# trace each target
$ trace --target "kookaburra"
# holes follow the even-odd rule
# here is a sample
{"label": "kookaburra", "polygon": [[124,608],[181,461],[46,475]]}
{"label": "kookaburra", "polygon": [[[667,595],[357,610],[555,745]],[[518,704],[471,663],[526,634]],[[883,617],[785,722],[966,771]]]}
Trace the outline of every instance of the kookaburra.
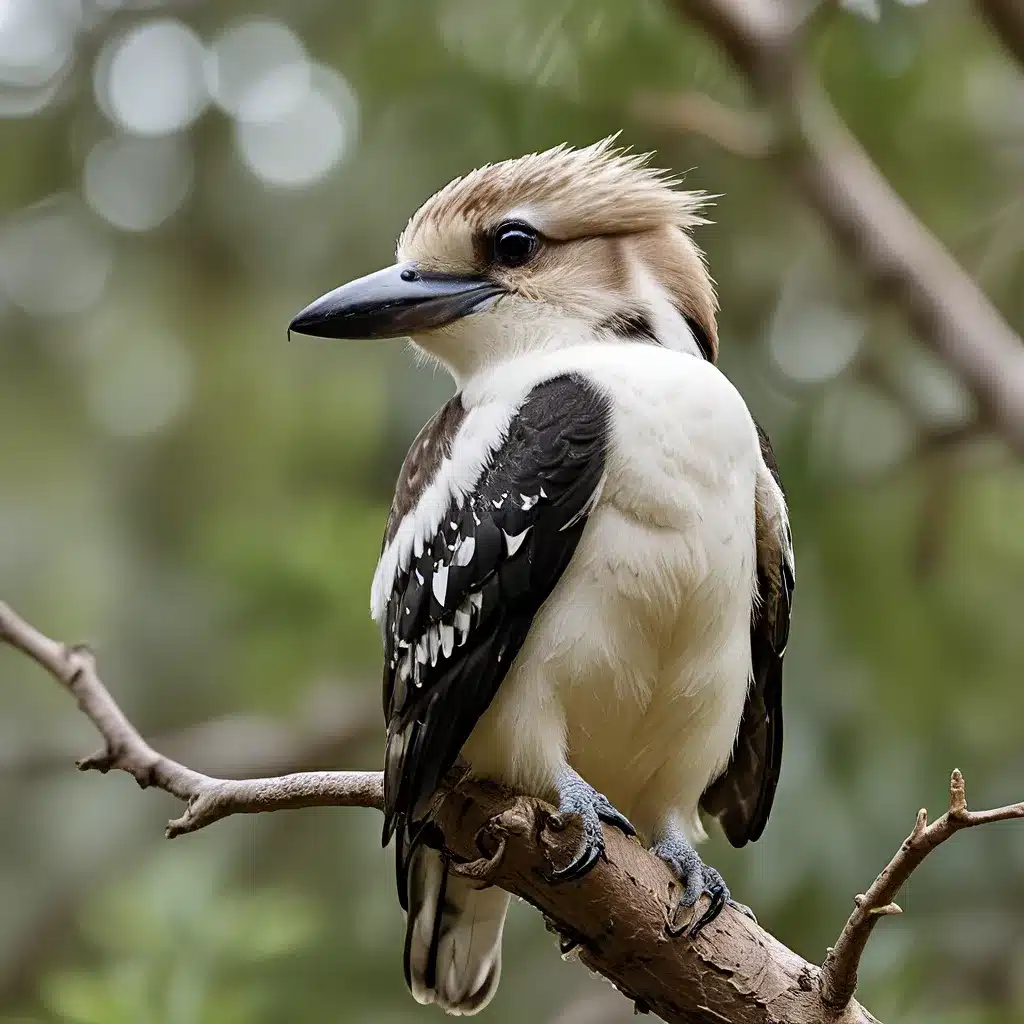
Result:
{"label": "kookaburra", "polygon": [[399,895],[407,916],[404,973],[415,998],[457,1014],[474,1014],[489,1002],[499,982],[503,922],[510,897],[498,889],[480,890],[452,874],[427,822],[433,796],[454,764],[552,802],[581,821],[581,846],[555,881],[582,876],[603,852],[602,821],[640,837],[678,877],[685,907],[711,896],[699,928],[730,898],[719,873],[700,860],[693,845],[704,837],[700,811],[717,818],[736,847],[761,836],[774,799],[782,746],[781,680],[795,570],[786,506],[770,447],[738,392],[717,367],[716,295],[701,252],[690,236],[707,198],[606,141],[578,150],[566,146],[477,169],[445,186],[416,212],[398,240],[396,265],[343,285],[312,303],[291,322],[291,331],[320,337],[356,339],[406,337],[450,372],[458,391],[417,435],[401,470],[372,587],[371,610],[383,633],[386,745],[384,842],[397,833]]}

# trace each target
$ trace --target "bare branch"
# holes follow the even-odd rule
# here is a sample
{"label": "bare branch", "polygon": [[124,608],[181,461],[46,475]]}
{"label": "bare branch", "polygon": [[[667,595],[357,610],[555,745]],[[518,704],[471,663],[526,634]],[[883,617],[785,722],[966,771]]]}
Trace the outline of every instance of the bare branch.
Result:
{"label": "bare branch", "polygon": [[[156,735],[151,745],[178,761],[201,766],[204,771],[228,777],[281,774],[338,763],[382,735],[379,701],[361,699],[353,694],[351,686],[316,684],[300,697],[295,714],[286,721],[261,713],[231,713]],[[22,736],[0,749],[0,775],[27,781],[65,770],[69,761],[76,757],[72,736],[61,734],[43,737]]]}
{"label": "bare branch", "polygon": [[821,997],[827,1005],[839,1009],[848,1005],[856,988],[859,964],[871,933],[881,916],[903,913],[894,900],[902,887],[928,854],[959,831],[993,822],[1024,818],[1024,802],[981,812],[970,812],[967,807],[964,778],[959,770],[954,770],[951,777],[949,810],[940,818],[929,826],[926,809],[920,809],[913,829],[894,857],[878,876],[866,893],[855,897],[856,906],[834,947],[829,952],[822,968]]}
{"label": "bare branch", "polygon": [[[983,812],[968,812],[960,772],[954,772],[949,813],[929,828],[924,812],[901,850],[862,898],[822,969],[807,962],[730,906],[694,940],[674,938],[680,892],[666,865],[635,841],[612,829],[605,830],[606,857],[579,881],[553,886],[550,872],[570,859],[579,839],[577,823],[565,828],[553,807],[487,782],[467,780],[457,771],[447,782],[435,813],[454,872],[483,886],[495,884],[533,904],[585,965],[607,978],[641,1010],[652,1011],[671,1024],[839,1024],[878,1024],[875,1018],[852,998],[861,954],[877,917],[900,912],[893,900],[899,889],[926,854],[959,829],[1024,815],[1024,804]],[[129,722],[101,680],[92,654],[83,647],[68,647],[45,636],[0,601],[0,641],[25,653],[67,688],[104,739],[104,749],[78,763],[81,770],[124,770],[142,785],[163,789],[187,803],[183,815],[167,824],[169,838],[196,830],[229,815],[313,806],[383,807],[383,786],[380,772],[305,772],[263,779],[227,780],[201,774],[155,751]]]}
{"label": "bare branch", "polygon": [[105,744],[103,749],[77,762],[80,770],[122,770],[133,776],[142,789],[153,785],[186,802],[186,812],[168,823],[167,836],[172,837],[196,830],[231,814],[328,805],[383,808],[383,784],[380,772],[305,772],[265,779],[230,780],[204,775],[155,751],[127,719],[99,677],[93,653],[83,646],[66,646],[47,637],[16,614],[8,605],[0,602],[0,639],[29,656],[71,692],[81,710],[97,728]]}
{"label": "bare branch", "polygon": [[787,20],[788,5],[768,0],[676,0],[677,9],[702,25],[724,47],[774,117],[778,131],[778,149],[773,158],[833,232],[838,242],[859,264],[867,282],[905,315],[921,338],[966,385],[975,398],[982,416],[1018,454],[1024,454],[1024,345],[977,285],[901,200],[838,115],[815,74],[799,55],[800,27]]}

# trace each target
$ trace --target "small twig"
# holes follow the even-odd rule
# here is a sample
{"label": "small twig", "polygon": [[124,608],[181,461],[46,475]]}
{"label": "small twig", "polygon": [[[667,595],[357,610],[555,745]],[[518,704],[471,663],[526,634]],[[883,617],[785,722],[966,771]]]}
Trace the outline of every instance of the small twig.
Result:
{"label": "small twig", "polygon": [[972,812],[967,809],[964,778],[958,769],[951,775],[949,811],[929,826],[926,809],[920,809],[913,829],[896,854],[865,893],[855,898],[855,908],[833,948],[829,952],[822,967],[821,980],[821,998],[826,1005],[840,1011],[850,1003],[856,988],[860,961],[870,935],[881,916],[902,913],[894,899],[912,873],[933,850],[961,830],[999,821],[1024,818],[1024,802],[981,812]]}
{"label": "small twig", "polygon": [[105,742],[103,749],[77,762],[79,769],[106,772],[114,768],[131,774],[142,788],[156,787],[186,802],[185,813],[167,823],[168,838],[195,831],[229,815],[323,805],[383,808],[383,781],[381,772],[305,772],[263,779],[228,780],[204,775],[157,752],[143,738],[119,708],[99,676],[93,653],[83,646],[66,646],[48,638],[0,601],[0,639],[27,655],[68,689],[76,699],[80,709],[95,726]]}
{"label": "small twig", "polygon": [[[862,897],[820,972],[735,909],[728,906],[696,942],[670,939],[665,926],[667,906],[677,903],[676,884],[665,864],[635,841],[611,829],[605,830],[606,854],[585,877],[568,885],[551,885],[550,868],[576,846],[572,828],[556,833],[567,845],[562,850],[544,825],[556,811],[541,800],[511,793],[497,784],[468,779],[457,769],[448,778],[434,814],[455,872],[480,885],[496,885],[536,906],[588,967],[601,973],[634,1002],[639,1012],[652,1011],[673,1024],[723,1019],[739,1024],[839,1024],[876,1024],[877,1020],[852,998],[860,958],[877,918],[901,912],[893,899],[909,875],[930,851],[959,829],[1024,816],[1024,803],[984,812],[968,812],[960,772],[953,773],[949,813],[929,827],[924,810],[899,853]],[[68,647],[48,638],[0,601],[0,641],[23,652],[66,687],[104,739],[104,748],[79,763],[82,770],[125,770],[143,786],[157,787],[187,802],[185,813],[167,824],[169,838],[199,829],[228,815],[313,806],[383,807],[383,780],[380,772],[306,772],[264,779],[226,780],[202,774],[156,752],[129,722],[100,679],[92,653],[81,647]]]}
{"label": "small twig", "polygon": [[[229,778],[280,774],[337,763],[384,735],[378,701],[363,700],[352,695],[351,688],[340,684],[330,689],[318,684],[301,696],[295,713],[288,721],[261,713],[230,713],[156,735],[150,745],[183,763],[200,765],[205,771]],[[73,742],[68,734],[40,737],[23,736],[0,751],[0,774],[28,782],[63,770],[75,756]]]}

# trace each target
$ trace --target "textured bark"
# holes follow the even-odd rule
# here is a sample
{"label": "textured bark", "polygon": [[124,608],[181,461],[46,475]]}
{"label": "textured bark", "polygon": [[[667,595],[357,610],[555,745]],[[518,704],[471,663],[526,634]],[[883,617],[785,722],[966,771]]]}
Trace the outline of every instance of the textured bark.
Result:
{"label": "textured bark", "polygon": [[[861,955],[879,918],[901,912],[892,899],[924,858],[958,831],[991,822],[1024,817],[1024,803],[982,812],[968,811],[962,775],[952,773],[949,812],[930,826],[922,810],[909,837],[865,894],[856,897],[855,908],[822,969],[807,962],[730,906],[693,939],[679,932],[690,920],[675,920],[680,888],[662,861],[613,829],[605,829],[606,857],[578,882],[554,884],[547,879],[552,869],[568,863],[579,839],[576,824],[553,828],[554,808],[536,799],[513,794],[496,785],[453,778],[439,797],[436,815],[455,871],[482,884],[496,884],[541,910],[566,947],[574,947],[583,963],[607,978],[644,1012],[655,1012],[670,1024],[868,1024],[877,1020],[853,998]],[[143,739],[106,688],[90,650],[53,641],[0,602],[0,642],[20,651],[50,673],[72,696],[103,738],[103,749],[77,763],[80,770],[123,770],[144,787],[160,788],[186,802],[184,814],[167,824],[168,837],[195,831],[229,815],[318,806],[383,807],[383,777],[381,772],[305,772],[260,779],[220,779],[200,773],[159,753]],[[704,909],[700,902],[690,918]]]}
{"label": "textured bark", "polygon": [[820,971],[730,906],[695,939],[670,937],[666,928],[672,921],[680,889],[665,865],[634,841],[606,828],[607,857],[578,882],[552,886],[545,877],[550,868],[567,863],[578,837],[574,827],[556,833],[546,825],[553,808],[531,798],[517,796],[489,783],[464,783],[447,797],[437,814],[448,848],[462,858],[476,858],[462,872],[497,884],[535,906],[564,938],[574,942],[581,962],[609,979],[643,1011],[653,1012],[671,1024],[866,1024],[877,1020],[855,1000],[838,1012],[824,1005],[820,995]]}

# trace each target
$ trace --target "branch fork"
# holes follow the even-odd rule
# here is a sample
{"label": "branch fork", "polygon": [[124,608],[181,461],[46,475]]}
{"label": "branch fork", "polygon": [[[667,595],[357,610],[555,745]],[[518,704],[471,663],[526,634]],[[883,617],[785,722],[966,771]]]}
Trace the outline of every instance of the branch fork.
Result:
{"label": "branch fork", "polygon": [[950,778],[948,811],[929,826],[927,809],[919,811],[912,830],[894,857],[878,876],[867,892],[855,896],[855,908],[833,948],[829,950],[822,968],[821,987],[822,1000],[826,1005],[842,1009],[848,1004],[856,988],[860,961],[870,935],[881,917],[901,914],[902,910],[893,900],[913,872],[931,851],[961,830],[996,821],[1024,818],[1024,802],[981,812],[970,812],[967,805],[965,781],[960,769],[955,769]]}
{"label": "branch fork", "polygon": [[[666,931],[666,909],[675,884],[667,867],[635,841],[610,828],[605,831],[606,853],[585,876],[568,885],[550,884],[546,876],[562,849],[575,841],[576,822],[552,830],[555,809],[540,800],[512,793],[495,784],[468,780],[464,771],[451,774],[434,814],[454,873],[481,886],[496,885],[536,906],[559,937],[563,955],[573,954],[634,1001],[638,1012],[653,1012],[671,1024],[840,1024],[877,1024],[876,1019],[853,998],[862,954],[877,920],[901,912],[894,898],[914,870],[929,853],[958,831],[987,823],[1024,817],[1024,803],[978,812],[968,810],[962,773],[952,772],[948,811],[932,824],[921,810],[908,837],[865,893],[856,895],[854,910],[820,969],[786,948],[762,928],[729,905],[696,941],[671,937]],[[143,787],[162,789],[186,803],[182,814],[167,823],[169,839],[198,830],[229,815],[315,806],[355,806],[383,809],[383,776],[379,771],[302,772],[267,778],[225,779],[204,775],[153,750],[125,716],[101,680],[94,655],[88,648],[67,646],[50,639],[0,601],[0,641],[28,656],[66,688],[103,738],[103,749],[77,762],[80,770],[125,770]]]}

